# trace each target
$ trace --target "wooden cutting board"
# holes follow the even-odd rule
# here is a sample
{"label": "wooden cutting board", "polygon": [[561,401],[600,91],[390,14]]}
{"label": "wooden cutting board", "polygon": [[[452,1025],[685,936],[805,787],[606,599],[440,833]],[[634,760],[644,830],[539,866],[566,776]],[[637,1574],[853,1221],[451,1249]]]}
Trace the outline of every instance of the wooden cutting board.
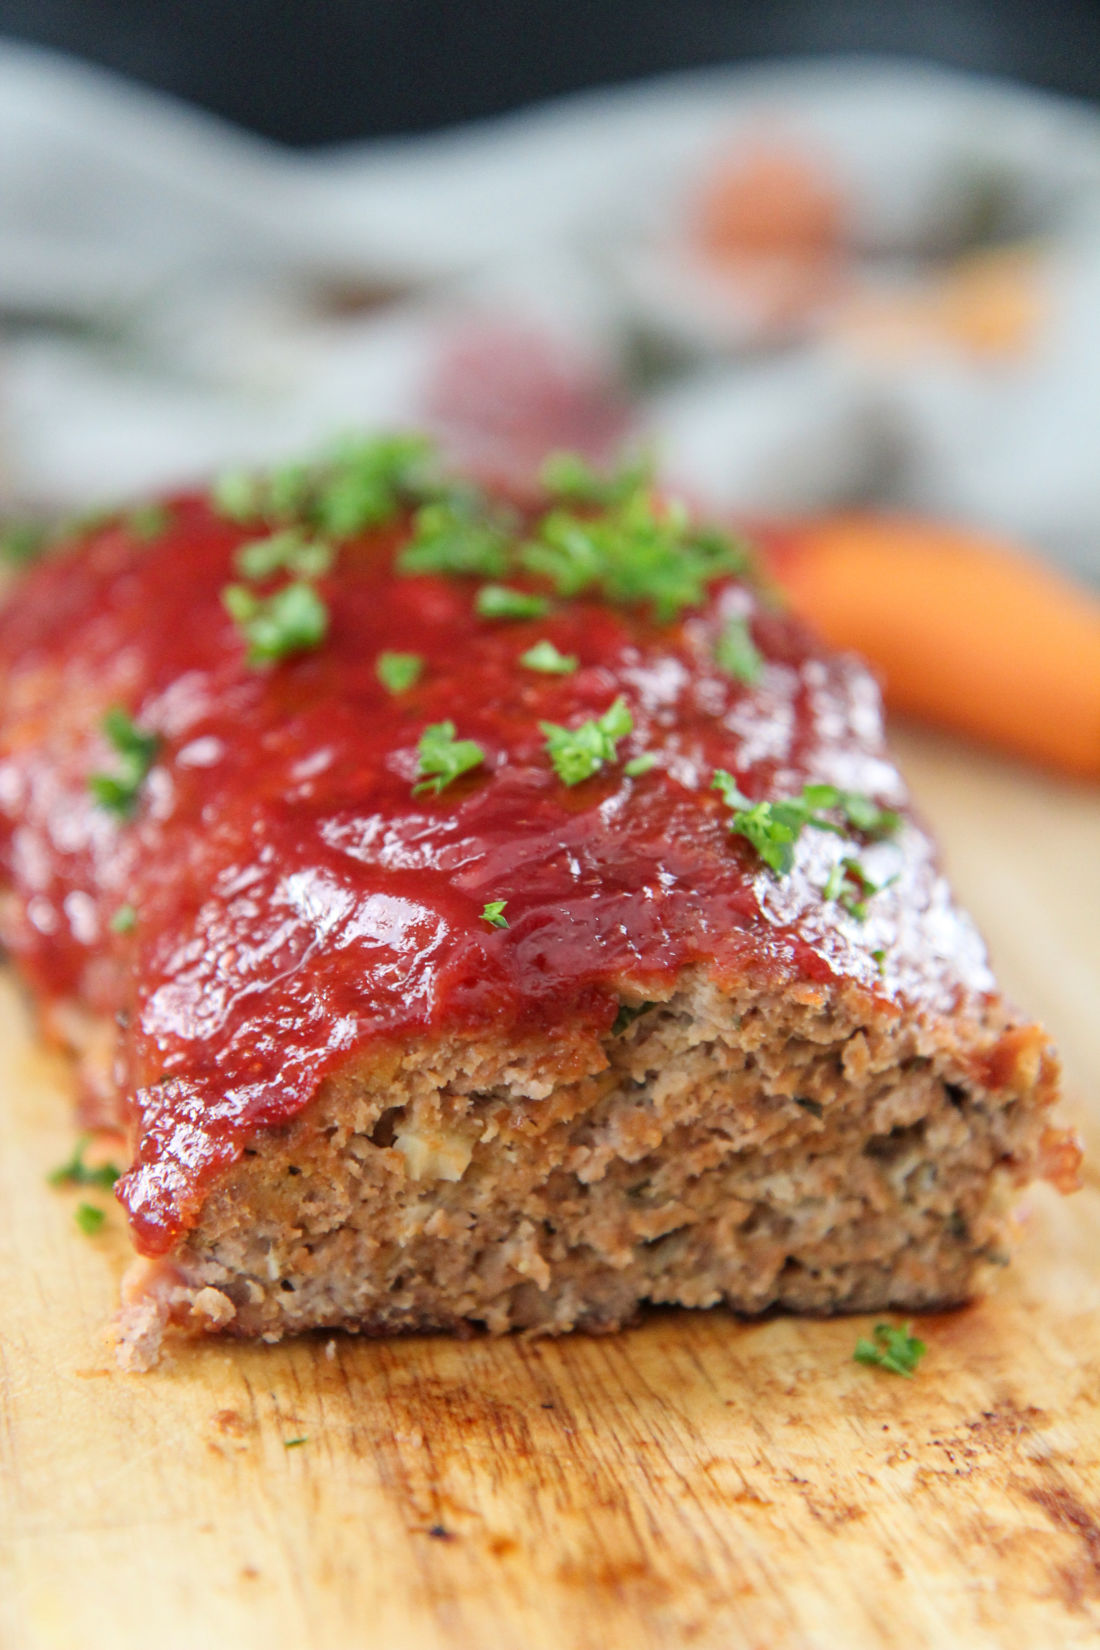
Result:
{"label": "wooden cutting board", "polygon": [[[75,1194],[48,1189],[44,1177],[72,1145],[65,1069],[33,1048],[16,988],[0,982],[0,1641],[6,1649],[422,1650],[630,1650],[644,1646],[836,1650],[1096,1645],[1100,1638],[1100,1182],[1094,1166],[1074,1199],[1033,1193],[1023,1256],[982,1304],[921,1322],[930,1352],[912,1382],[855,1365],[851,1349],[870,1321],[738,1323],[725,1313],[663,1313],[621,1336],[545,1342],[315,1340],[279,1348],[208,1345],[183,1351],[148,1377],[120,1376],[101,1337],[127,1251],[118,1214],[91,1240],[74,1227]],[[941,831],[958,886],[987,931],[1006,986],[1046,1021],[1063,1047],[1073,1105],[1096,1141],[1086,1102],[1100,1110],[1100,799],[912,733],[899,741],[917,794]]]}

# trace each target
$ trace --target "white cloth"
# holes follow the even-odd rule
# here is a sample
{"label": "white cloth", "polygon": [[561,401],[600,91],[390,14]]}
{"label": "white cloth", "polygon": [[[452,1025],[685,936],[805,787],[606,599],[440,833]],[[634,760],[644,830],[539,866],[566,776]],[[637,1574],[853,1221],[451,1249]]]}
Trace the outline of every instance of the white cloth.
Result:
{"label": "white cloth", "polygon": [[[1045,94],[910,64],[854,59],[706,71],[578,97],[454,132],[296,155],[105,72],[33,49],[4,43],[0,48],[0,505],[68,507],[192,478],[229,461],[266,459],[311,446],[350,425],[400,425],[418,420],[439,353],[463,326],[509,322],[537,330],[635,400],[638,428],[654,439],[666,470],[717,505],[753,511],[825,508],[865,499],[944,514],[1016,535],[1092,576],[1100,574],[1100,473],[1094,443],[1100,400],[1100,115]],[[714,157],[767,129],[780,132],[826,164],[853,205],[853,259],[868,290],[925,275],[966,238],[977,198],[995,184],[1006,231],[1036,243],[1041,315],[1026,349],[986,358],[941,345],[881,358],[826,324],[773,340],[709,318],[675,251],[687,201]],[[675,363],[640,389],[632,375],[640,343]],[[335,301],[367,290],[387,299],[372,306]]]}

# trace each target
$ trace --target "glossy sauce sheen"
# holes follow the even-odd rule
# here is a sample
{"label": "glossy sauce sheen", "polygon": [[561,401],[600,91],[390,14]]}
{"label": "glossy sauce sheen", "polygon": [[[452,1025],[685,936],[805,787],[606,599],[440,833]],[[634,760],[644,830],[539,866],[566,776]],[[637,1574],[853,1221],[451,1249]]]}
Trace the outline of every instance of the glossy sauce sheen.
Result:
{"label": "glossy sauce sheen", "polygon": [[[335,571],[318,585],[331,611],[331,634],[316,651],[255,671],[221,602],[235,547],[255,534],[220,521],[198,497],[174,501],[169,529],[150,545],[113,526],[31,572],[0,614],[0,851],[5,942],[46,999],[74,999],[121,1024],[116,1073],[135,1140],[135,1162],[118,1187],[143,1253],[166,1253],[195,1220],[208,1186],[260,1129],[294,1119],[329,1071],[354,1052],[442,1033],[523,1035],[569,1020],[606,1035],[623,989],[665,991],[684,966],[703,962],[721,975],[783,982],[848,980],[919,1009],[950,1012],[964,993],[993,989],[980,941],[953,906],[926,833],[909,817],[896,841],[869,845],[805,830],[791,875],[777,879],[728,827],[729,813],[710,785],[714,768],[728,768],[752,799],[796,794],[807,780],[832,783],[904,809],[905,791],[883,748],[878,690],[858,662],[825,654],[796,622],[761,606],[749,587],[731,579],[714,588],[709,606],[659,628],[640,612],[584,601],[556,603],[547,618],[516,623],[476,617],[476,581],[393,573],[397,528],[343,545]],[[539,720],[573,725],[604,712],[621,692],[635,719],[616,766],[568,790],[547,758]],[[99,722],[114,703],[162,738],[133,819],[120,819],[92,801],[87,776],[118,767]],[[444,718],[483,746],[487,763],[435,796],[413,797],[420,734]],[[861,923],[821,896],[831,867],[847,852],[890,886]],[[711,654],[724,618],[746,614],[766,668],[753,688],[722,675]],[[427,660],[418,686],[391,697],[374,673],[380,649],[415,651]],[[544,636],[582,661],[575,675],[545,676],[519,666],[519,655]],[[658,755],[658,767],[631,780],[621,764],[644,750]],[[123,902],[137,909],[135,931],[118,936],[108,923]],[[508,928],[492,929],[480,915],[487,901],[505,900]]]}

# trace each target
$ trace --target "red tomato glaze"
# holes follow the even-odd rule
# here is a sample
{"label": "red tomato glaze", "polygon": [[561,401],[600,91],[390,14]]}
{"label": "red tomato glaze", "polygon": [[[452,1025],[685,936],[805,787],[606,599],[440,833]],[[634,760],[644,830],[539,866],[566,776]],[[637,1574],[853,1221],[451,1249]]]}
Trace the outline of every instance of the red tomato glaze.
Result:
{"label": "red tomato glaze", "polygon": [[[547,618],[518,622],[477,618],[474,581],[393,573],[397,528],[346,544],[320,589],[331,611],[331,632],[319,649],[257,671],[221,601],[235,547],[255,534],[220,521],[201,498],[174,500],[165,534],[146,545],[116,524],[32,570],[0,613],[0,865],[4,939],[39,993],[119,1020],[117,1077],[136,1145],[133,1165],[118,1187],[142,1252],[165,1253],[195,1219],[210,1182],[260,1129],[295,1118],[336,1063],[368,1045],[447,1031],[522,1034],[570,1019],[605,1034],[625,983],[661,990],[689,963],[780,980],[849,980],[920,1008],[950,1009],[963,991],[992,989],[980,941],[954,909],[927,836],[909,815],[897,841],[861,847],[806,830],[791,875],[778,879],[728,826],[730,814],[710,784],[715,767],[729,769],[752,799],[794,794],[811,778],[905,808],[905,791],[883,748],[878,692],[862,665],[824,652],[803,629],[732,579],[716,588],[707,607],[660,628],[640,612],[583,601],[556,604]],[[605,711],[621,692],[635,719],[615,766],[571,789],[561,783],[547,757],[540,719],[572,725]],[[160,736],[160,749],[131,820],[106,812],[88,792],[88,774],[118,765],[99,723],[113,703]],[[484,748],[486,763],[436,796],[413,796],[420,733],[445,718]],[[821,893],[836,858],[856,850],[877,880],[898,876],[859,922]],[[711,651],[724,618],[746,614],[766,667],[752,688],[722,674]],[[427,661],[419,684],[392,697],[375,675],[379,650],[415,651]],[[519,656],[541,637],[581,660],[575,674],[549,677],[519,666]],[[659,759],[651,772],[629,779],[622,763],[645,750]],[[505,900],[508,928],[492,929],[480,915],[488,901]],[[113,933],[109,921],[123,903],[137,912],[132,933]]]}

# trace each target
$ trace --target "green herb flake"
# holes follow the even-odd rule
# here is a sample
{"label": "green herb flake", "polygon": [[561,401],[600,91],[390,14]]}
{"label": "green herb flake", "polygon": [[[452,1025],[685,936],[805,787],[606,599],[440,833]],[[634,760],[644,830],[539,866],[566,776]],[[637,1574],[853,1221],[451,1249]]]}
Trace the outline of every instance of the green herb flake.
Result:
{"label": "green herb flake", "polygon": [[116,773],[93,773],[88,780],[89,790],[99,805],[123,817],[129,816],[134,810],[141,787],[151,767],[160,743],[158,735],[140,730],[123,708],[113,706],[102,719],[102,730],[118,754],[120,767]]}
{"label": "green herb flake", "polygon": [[94,1187],[110,1190],[120,1176],[120,1170],[112,1163],[108,1162],[90,1167],[85,1161],[85,1155],[91,1138],[85,1134],[77,1141],[70,1160],[51,1171],[47,1178],[50,1186],[74,1185]]}
{"label": "green herb flake", "polygon": [[543,674],[565,675],[574,673],[578,669],[579,661],[575,655],[565,655],[560,652],[551,640],[543,639],[536,643],[520,656],[519,664],[528,669]]}
{"label": "green herb flake", "polygon": [[518,559],[527,572],[546,579],[560,596],[571,597],[594,591],[616,605],[647,605],[658,623],[673,621],[684,609],[701,604],[712,581],[745,568],[745,552],[723,533],[693,528],[685,508],[676,502],[658,502],[642,487],[598,516],[583,516],[562,508],[552,510],[539,522],[534,539],[520,548]]}
{"label": "green herb flake", "polygon": [[106,1215],[104,1210],[86,1202],[79,1202],[74,1212],[74,1218],[78,1227],[85,1236],[92,1236],[98,1234],[104,1226],[106,1221]]}
{"label": "green herb flake", "polygon": [[[711,787],[718,790],[733,813],[730,830],[748,839],[768,866],[778,875],[787,875],[793,865],[794,846],[804,828],[809,827],[843,836],[844,828],[823,815],[826,809],[840,811],[848,823],[864,834],[876,837],[892,834],[901,822],[899,814],[882,808],[860,793],[844,792],[829,784],[807,784],[799,797],[751,802],[739,789],[733,777],[723,770],[716,770]],[[869,895],[879,891],[854,860],[843,861],[832,873],[825,889],[825,898],[845,898],[845,906],[854,916]],[[844,866],[855,868],[845,873]]]}
{"label": "green herb flake", "polygon": [[653,477],[653,463],[648,455],[624,464],[612,474],[601,474],[576,452],[561,451],[551,454],[544,463],[540,475],[541,484],[548,494],[562,501],[605,506],[623,502],[640,489],[651,485]]}
{"label": "green herb flake", "polygon": [[124,935],[132,932],[136,926],[137,920],[137,913],[135,907],[129,903],[124,903],[117,908],[109,920],[108,926],[113,933]]}
{"label": "green herb flake", "polygon": [[503,915],[507,901],[499,900],[486,903],[481,914],[481,918],[495,928],[508,928],[508,921]]}
{"label": "green herb flake", "polygon": [[891,1373],[911,1378],[927,1350],[926,1343],[911,1334],[911,1323],[901,1327],[879,1322],[874,1327],[871,1339],[859,1337],[853,1354],[854,1362],[881,1368]]}
{"label": "green herb flake", "polygon": [[247,662],[252,666],[263,666],[318,647],[328,632],[329,610],[312,585],[299,579],[266,596],[260,596],[244,585],[229,585],[222,593],[223,604],[248,645]]}
{"label": "green herb flake", "polygon": [[658,759],[655,753],[649,752],[644,752],[626,762],[623,770],[628,777],[639,777],[650,771],[656,766]]}
{"label": "green herb flake", "polygon": [[345,440],[334,450],[316,494],[315,516],[322,529],[337,537],[352,536],[392,520],[407,504],[419,501],[439,488],[434,476],[434,450],[430,439],[418,434],[389,434]]}
{"label": "green herb flake", "polygon": [[547,611],[549,603],[546,597],[521,591],[501,584],[487,584],[478,591],[475,604],[478,615],[485,618],[512,620],[524,620],[542,617]]}
{"label": "green herb flake", "polygon": [[480,766],[485,760],[483,749],[473,740],[455,740],[455,724],[448,720],[425,728],[418,744],[419,772],[423,777],[413,790],[414,796],[426,792],[437,794],[463,774]]}
{"label": "green herb flake", "polygon": [[645,1001],[632,1005],[621,1002],[611,1029],[611,1035],[617,1037],[623,1034],[634,1021],[651,1009],[658,1005],[652,1001]]}
{"label": "green herb flake", "polygon": [[871,952],[872,959],[875,963],[880,975],[885,975],[886,952],[885,949],[880,948]]}
{"label": "green herb flake", "polygon": [[142,543],[151,543],[163,536],[172,521],[167,507],[155,502],[135,506],[126,515],[125,524],[130,533]]}
{"label": "green herb flake", "polygon": [[578,784],[600,771],[604,765],[617,760],[617,741],[627,736],[633,729],[633,719],[625,700],[620,695],[602,716],[585,722],[573,729],[546,722],[540,723],[550,758],[558,777],[569,787]]}
{"label": "green herb flake", "polygon": [[851,857],[843,857],[833,868],[823,891],[825,900],[836,900],[848,914],[860,921],[866,920],[868,900],[882,891],[895,879],[889,879],[887,883],[878,884],[870,877],[858,860]]}
{"label": "green herb flake", "polygon": [[19,566],[27,565],[37,559],[46,548],[50,540],[50,534],[45,524],[38,522],[7,522],[0,530],[0,560]]}
{"label": "green herb flake", "polygon": [[302,1435],[290,1439],[284,1440],[284,1448],[289,1450],[295,1448],[303,1446],[309,1442],[308,1435]]}
{"label": "green herb flake", "polygon": [[264,512],[264,488],[262,479],[253,473],[239,469],[222,472],[213,484],[210,497],[211,506],[215,513],[233,522],[244,525],[262,519]]}
{"label": "green herb flake", "polygon": [[763,658],[753,642],[747,618],[733,615],[725,624],[715,644],[714,653],[715,662],[725,674],[747,685],[752,685],[759,680],[763,666]]}
{"label": "green herb flake", "polygon": [[262,581],[280,572],[289,572],[302,579],[321,578],[331,570],[334,554],[332,546],[322,540],[311,538],[299,527],[287,527],[267,537],[251,541],[239,547],[234,556],[234,566],[240,576],[251,581]]}
{"label": "green herb flake", "polygon": [[424,670],[425,662],[422,656],[411,652],[383,651],[377,656],[375,669],[378,679],[389,693],[397,695],[407,691],[418,682]]}
{"label": "green herb flake", "polygon": [[424,505],[415,514],[411,538],[398,555],[396,563],[397,571],[405,575],[438,574],[496,579],[504,576],[508,569],[507,536],[502,523],[488,513],[478,500],[459,498]]}

